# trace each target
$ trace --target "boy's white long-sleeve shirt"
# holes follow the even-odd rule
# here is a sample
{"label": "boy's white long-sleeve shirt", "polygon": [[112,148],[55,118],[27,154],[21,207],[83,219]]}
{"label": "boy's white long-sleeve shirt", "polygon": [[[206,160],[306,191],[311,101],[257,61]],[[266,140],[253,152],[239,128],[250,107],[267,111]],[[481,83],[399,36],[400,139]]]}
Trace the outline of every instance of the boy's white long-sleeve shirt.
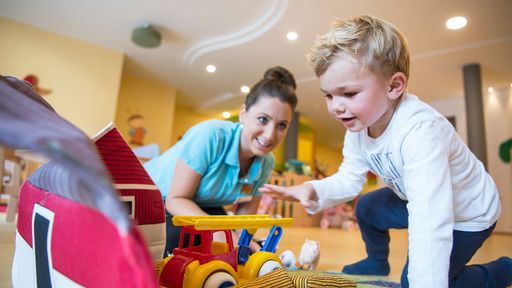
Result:
{"label": "boy's white long-sleeve shirt", "polygon": [[409,262],[408,278],[410,287],[448,287],[449,262],[453,239],[453,230],[466,231],[482,231],[493,225],[499,217],[500,211],[499,195],[494,182],[485,170],[484,166],[474,155],[460,138],[453,127],[446,118],[415,96],[410,94],[403,97],[384,133],[378,138],[370,138],[365,131],[354,133],[347,130],[343,150],[344,159],[337,173],[322,180],[310,181],[319,197],[317,209],[311,213],[352,199],[359,194],[366,180],[366,175],[369,170],[380,177],[400,198],[407,201],[408,218]]}

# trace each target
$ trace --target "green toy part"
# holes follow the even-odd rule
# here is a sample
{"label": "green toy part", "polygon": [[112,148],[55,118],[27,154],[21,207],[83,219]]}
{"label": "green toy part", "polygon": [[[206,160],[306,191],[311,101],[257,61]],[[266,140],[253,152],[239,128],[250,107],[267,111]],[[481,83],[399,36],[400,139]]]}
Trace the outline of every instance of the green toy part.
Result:
{"label": "green toy part", "polygon": [[506,163],[510,163],[511,159],[512,142],[512,138],[511,138],[500,144],[499,149],[499,153],[500,159]]}

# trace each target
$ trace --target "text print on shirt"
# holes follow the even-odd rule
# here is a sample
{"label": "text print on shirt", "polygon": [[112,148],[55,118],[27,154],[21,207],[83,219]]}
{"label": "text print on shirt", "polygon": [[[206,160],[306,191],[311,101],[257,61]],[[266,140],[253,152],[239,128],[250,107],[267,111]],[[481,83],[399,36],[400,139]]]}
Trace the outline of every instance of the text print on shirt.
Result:
{"label": "text print on shirt", "polygon": [[400,185],[398,180],[402,177],[393,161],[391,151],[386,153],[369,154],[369,159],[372,161],[369,161],[371,170],[375,173],[379,175],[388,186],[392,188],[395,192],[401,195],[406,200],[406,196],[403,189]]}

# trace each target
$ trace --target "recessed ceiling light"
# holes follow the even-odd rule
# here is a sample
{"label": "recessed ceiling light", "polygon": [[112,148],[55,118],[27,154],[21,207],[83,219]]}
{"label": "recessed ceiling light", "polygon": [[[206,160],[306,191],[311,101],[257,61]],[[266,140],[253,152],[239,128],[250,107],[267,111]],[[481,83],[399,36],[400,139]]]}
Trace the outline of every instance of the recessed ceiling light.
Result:
{"label": "recessed ceiling light", "polygon": [[246,85],[242,85],[244,86],[241,86],[240,91],[243,93],[248,93],[250,92],[250,88]]}
{"label": "recessed ceiling light", "polygon": [[223,118],[226,119],[230,118],[231,115],[230,112],[226,111],[225,110],[222,114]]}
{"label": "recessed ceiling light", "polygon": [[489,93],[493,93],[494,91],[493,87],[489,87],[488,90]]}
{"label": "recessed ceiling light", "polygon": [[457,16],[451,18],[446,21],[446,26],[448,29],[455,30],[460,29],[466,26],[467,22],[466,18],[461,16]]}
{"label": "recessed ceiling light", "polygon": [[212,65],[208,65],[206,68],[206,70],[210,73],[214,73],[216,70],[216,66]]}
{"label": "recessed ceiling light", "polygon": [[288,40],[293,41],[297,39],[298,38],[298,34],[297,33],[292,31],[293,32],[288,32],[287,34],[287,38]]}

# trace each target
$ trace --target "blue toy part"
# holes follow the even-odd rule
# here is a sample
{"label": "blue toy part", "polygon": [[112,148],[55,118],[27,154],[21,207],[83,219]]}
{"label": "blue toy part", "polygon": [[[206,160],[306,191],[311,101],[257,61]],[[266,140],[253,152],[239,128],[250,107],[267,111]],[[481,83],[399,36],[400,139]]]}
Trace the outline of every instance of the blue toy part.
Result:
{"label": "blue toy part", "polygon": [[253,234],[250,234],[247,229],[243,229],[238,242],[238,263],[239,265],[243,265],[247,262],[249,257],[251,253],[251,249],[249,248],[249,244],[253,238]]}
{"label": "blue toy part", "polygon": [[272,252],[270,253],[275,253],[276,248],[282,234],[282,228],[279,226],[273,226],[270,230],[266,240],[265,239],[264,245],[261,251]]}

